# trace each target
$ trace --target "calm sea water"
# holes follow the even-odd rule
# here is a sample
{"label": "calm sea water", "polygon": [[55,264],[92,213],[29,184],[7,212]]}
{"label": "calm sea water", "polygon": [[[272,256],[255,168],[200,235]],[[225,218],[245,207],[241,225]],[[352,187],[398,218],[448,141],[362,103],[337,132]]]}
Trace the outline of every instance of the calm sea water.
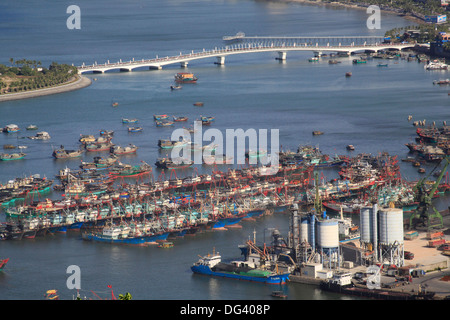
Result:
{"label": "calm sea water", "polygon": [[[26,160],[0,163],[0,182],[37,173],[52,179],[60,168],[78,168],[80,160],[55,161],[51,156],[53,148],[63,145],[67,148],[77,148],[80,133],[98,135],[99,129],[114,130],[114,142],[122,146],[132,142],[139,147],[137,155],[121,158],[124,163],[137,164],[143,161],[153,164],[160,155],[156,140],[169,137],[173,129],[154,127],[153,114],[185,115],[192,121],[202,115],[216,117],[214,129],[279,129],[282,148],[296,150],[298,145],[312,144],[329,154],[346,154],[346,145],[353,144],[358,152],[378,153],[384,151],[403,157],[408,156],[405,144],[415,137],[415,129],[407,120],[408,115],[440,124],[450,116],[448,90],[432,85],[434,79],[449,78],[447,74],[425,71],[420,63],[391,59],[388,68],[377,68],[378,60],[362,65],[351,65],[352,57],[341,59],[341,64],[330,66],[325,58],[319,63],[307,62],[312,53],[289,53],[284,64],[275,60],[275,52],[226,57],[226,66],[220,67],[207,60],[190,63],[187,70],[199,76],[198,83],[173,92],[169,88],[179,67],[173,66],[160,70],[87,75],[95,81],[83,90],[26,100],[0,103],[0,126],[15,123],[23,129],[31,123],[52,135],[50,141],[35,141],[24,138],[35,133],[0,134],[0,144],[26,145]],[[382,15],[382,30],[367,30],[366,24],[367,15],[365,11],[251,1],[198,0],[138,1],[76,1],[81,10],[81,30],[66,29],[68,1],[30,1],[0,3],[0,62],[9,66],[9,58],[39,60],[45,67],[53,61],[77,65],[163,56],[223,46],[222,36],[242,31],[249,35],[270,36],[383,35],[388,28],[413,25],[410,21],[391,15]],[[259,241],[269,234],[267,228],[279,228],[283,235],[287,234],[289,216],[280,214],[241,224],[242,229],[206,233],[175,241],[174,249],[164,250],[154,247],[113,246],[82,241],[76,232],[15,242],[0,242],[0,256],[11,258],[0,278],[0,299],[41,299],[47,289],[57,289],[63,299],[71,299],[74,292],[66,288],[67,266],[76,264],[81,268],[82,294],[93,298],[91,290],[103,297],[109,297],[108,285],[112,286],[116,294],[130,292],[135,299],[271,299],[272,286],[194,276],[188,267],[201,255],[211,251],[213,246],[226,259],[240,258],[238,247],[256,230]],[[324,293],[309,285],[290,284],[284,287],[290,299],[349,299],[340,296]],[[143,133],[130,134],[121,122],[122,117],[139,118]],[[412,181],[420,177],[411,166],[402,164],[402,175]],[[206,167],[197,166],[177,174],[186,175],[212,170]],[[323,171],[325,178],[336,176],[336,171]],[[311,136],[313,130],[325,131],[323,136]],[[204,108],[193,107],[195,101],[204,101]],[[62,194],[53,192],[46,196],[58,199]],[[94,154],[86,154],[81,160],[91,160]],[[155,169],[152,178],[158,179],[161,173]],[[119,108],[111,107],[111,101],[119,101]],[[352,78],[343,77],[346,71],[352,71]]]}

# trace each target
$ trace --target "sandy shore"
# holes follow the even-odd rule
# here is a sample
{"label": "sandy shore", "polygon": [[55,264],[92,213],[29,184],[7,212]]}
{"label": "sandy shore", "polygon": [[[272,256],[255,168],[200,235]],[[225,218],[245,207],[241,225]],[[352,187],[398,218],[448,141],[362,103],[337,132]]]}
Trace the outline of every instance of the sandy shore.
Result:
{"label": "sandy shore", "polygon": [[5,94],[0,96],[0,102],[31,98],[60,93],[76,90],[89,86],[92,82],[90,79],[79,75],[77,75],[75,79],[68,83],[64,84],[54,87],[24,92],[14,93]]}

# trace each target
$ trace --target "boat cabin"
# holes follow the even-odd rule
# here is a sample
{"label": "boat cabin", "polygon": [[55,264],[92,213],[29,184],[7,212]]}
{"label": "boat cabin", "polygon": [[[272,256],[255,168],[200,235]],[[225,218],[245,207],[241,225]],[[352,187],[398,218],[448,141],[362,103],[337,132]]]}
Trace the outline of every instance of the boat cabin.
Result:
{"label": "boat cabin", "polygon": [[350,285],[352,284],[351,279],[352,281],[352,274],[350,273],[335,273],[331,279],[329,281],[332,283],[342,286]]}

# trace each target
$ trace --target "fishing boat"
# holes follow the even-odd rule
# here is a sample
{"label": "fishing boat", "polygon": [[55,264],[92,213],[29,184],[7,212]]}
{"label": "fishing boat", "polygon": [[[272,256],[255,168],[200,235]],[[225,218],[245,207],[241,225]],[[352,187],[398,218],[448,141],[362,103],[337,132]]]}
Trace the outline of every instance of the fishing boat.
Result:
{"label": "fishing boat", "polygon": [[128,132],[139,132],[143,131],[143,128],[141,127],[129,127],[128,130]]}
{"label": "fishing boat", "polygon": [[9,260],[9,258],[5,258],[7,259],[1,259],[0,262],[0,271],[2,271],[6,265]]}
{"label": "fishing boat", "polygon": [[351,77],[352,76],[352,72],[346,72],[345,75],[347,77]]}
{"label": "fishing boat", "polygon": [[79,142],[83,143],[81,144],[86,144],[95,142],[96,140],[96,138],[92,135],[86,135],[80,134],[80,137]]}
{"label": "fishing boat", "polygon": [[172,121],[161,121],[157,120],[155,123],[157,127],[163,127],[170,126],[174,125],[174,122]]}
{"label": "fishing boat", "polygon": [[158,168],[165,169],[181,169],[190,167],[193,165],[193,161],[188,159],[179,159],[181,160],[175,162],[171,159],[167,158],[159,158],[155,164]]}
{"label": "fishing boat", "polygon": [[310,57],[308,61],[311,62],[318,62],[319,60],[319,58],[317,57],[311,57],[311,59]]}
{"label": "fishing boat", "polygon": [[52,156],[57,159],[66,159],[79,157],[83,154],[84,150],[81,149],[77,150],[66,150],[62,144],[60,147],[60,148],[53,151]]}
{"label": "fishing boat", "polygon": [[331,59],[333,60],[329,60],[329,64],[337,64],[342,62],[335,59]]}
{"label": "fishing boat", "polygon": [[165,241],[163,242],[162,242],[157,246],[160,248],[172,248],[174,246],[173,242]]}
{"label": "fishing boat", "polygon": [[155,121],[157,120],[161,121],[159,120],[164,120],[169,119],[169,116],[166,114],[162,114],[164,115],[154,115],[153,117]]}
{"label": "fishing boat", "polygon": [[27,125],[26,130],[36,130],[39,128],[35,125],[32,124],[28,126]]}
{"label": "fishing boat", "polygon": [[122,123],[126,124],[129,123],[137,123],[138,121],[139,120],[135,118],[131,119],[126,118],[122,118]]}
{"label": "fishing boat", "polygon": [[202,122],[208,122],[215,121],[215,117],[207,116],[201,116],[200,118]]}
{"label": "fishing boat", "polygon": [[171,149],[176,147],[180,147],[186,145],[188,142],[184,140],[180,141],[175,141],[168,139],[161,139],[159,140],[158,141],[158,147],[162,149]]}
{"label": "fishing boat", "polygon": [[110,157],[105,158],[97,156],[98,157],[94,157],[93,162],[85,162],[83,161],[80,166],[81,169],[86,170],[93,170],[91,169],[99,170],[106,169],[110,167],[116,162],[118,161],[118,160],[117,156],[113,155],[108,156]]}
{"label": "fishing boat", "polygon": [[23,159],[26,155],[26,154],[21,152],[19,153],[10,153],[12,154],[4,153],[0,154],[0,160],[5,161],[16,160]]}
{"label": "fishing boat", "polygon": [[196,102],[192,105],[199,107],[203,106],[205,104],[202,102]]}
{"label": "fishing boat", "polygon": [[12,133],[19,132],[20,130],[20,128],[15,124],[9,124],[4,127],[3,131],[7,133]]}
{"label": "fishing boat", "polygon": [[141,176],[145,174],[148,174],[152,171],[151,166],[144,162],[142,165],[135,165],[133,166],[125,164],[120,165],[113,168],[109,173],[110,176],[114,178],[123,177],[136,177]]}
{"label": "fishing boat", "polygon": [[99,132],[101,136],[108,137],[112,137],[114,135],[114,131],[112,130],[100,130],[100,132]]}
{"label": "fishing boat", "polygon": [[346,149],[350,151],[356,150],[354,149],[356,148],[352,145],[347,145]]}
{"label": "fishing boat", "polygon": [[190,267],[192,271],[197,274],[220,277],[251,281],[272,284],[284,284],[288,281],[290,273],[279,273],[275,270],[263,269],[260,265],[260,260],[259,253],[257,257],[249,255],[249,258],[245,261],[233,261],[230,263],[226,263],[222,262],[220,254],[213,251],[213,254],[208,254],[204,256],[201,256],[199,260]]}
{"label": "fishing boat", "polygon": [[174,115],[173,120],[173,121],[178,122],[184,122],[188,121],[188,118],[184,116],[180,117],[175,117]]}
{"label": "fishing boat", "polygon": [[355,59],[351,62],[354,64],[363,64],[368,63],[366,62],[368,61],[359,59]]}
{"label": "fishing boat", "polygon": [[198,79],[193,73],[188,73],[180,72],[182,73],[177,73],[175,76],[175,82],[180,83],[196,83]]}
{"label": "fishing boat", "polygon": [[378,64],[377,67],[388,67],[388,64]]}
{"label": "fishing boat", "polygon": [[444,63],[437,60],[433,60],[435,61],[430,61],[428,64],[424,65],[424,69],[429,70],[446,70],[448,69],[448,65]]}
{"label": "fishing boat", "polygon": [[101,144],[94,143],[86,145],[86,151],[90,152],[94,152],[109,151],[111,147],[113,144],[109,142],[105,143],[99,143]]}
{"label": "fishing boat", "polygon": [[313,131],[312,134],[315,135],[322,135],[325,133],[321,131]]}
{"label": "fishing boat", "polygon": [[34,136],[30,136],[27,138],[34,140],[47,140],[51,138],[49,134],[47,133],[49,132],[42,131],[40,132],[36,132],[38,133]]}
{"label": "fishing boat", "polygon": [[110,151],[112,154],[117,155],[123,155],[127,154],[136,153],[138,147],[133,144],[129,144],[129,145],[124,147],[120,146],[111,146]]}
{"label": "fishing boat", "polygon": [[174,86],[173,85],[169,88],[171,88],[171,90],[177,90],[182,89],[182,86],[178,85]]}

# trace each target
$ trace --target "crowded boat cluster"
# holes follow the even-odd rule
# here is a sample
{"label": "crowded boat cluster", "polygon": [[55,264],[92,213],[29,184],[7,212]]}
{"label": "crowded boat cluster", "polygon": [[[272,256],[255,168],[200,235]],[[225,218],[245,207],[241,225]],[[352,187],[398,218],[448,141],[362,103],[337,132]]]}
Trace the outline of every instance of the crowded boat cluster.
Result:
{"label": "crowded boat cluster", "polygon": [[[1,223],[1,239],[22,239],[73,230],[81,232],[83,239],[116,243],[145,244],[208,230],[236,227],[240,221],[256,218],[265,214],[284,211],[293,203],[305,207],[314,206],[319,199],[327,210],[338,211],[343,208],[350,213],[358,213],[358,208],[376,200],[381,205],[394,205],[408,211],[416,202],[414,191],[415,183],[406,181],[401,177],[397,157],[384,153],[378,155],[360,154],[353,157],[339,156],[331,157],[322,153],[317,147],[300,146],[296,152],[282,150],[279,154],[279,170],[275,173],[265,171],[266,167],[254,165],[226,171],[213,170],[211,174],[194,175],[178,179],[173,168],[169,179],[162,173],[158,179],[154,178],[151,166],[143,162],[142,165],[117,169],[117,156],[112,154],[107,158],[96,157],[92,163],[82,163],[79,170],[62,169],[56,178],[61,182],[52,187],[63,192],[61,199],[55,200],[45,199],[39,200],[54,182],[38,176],[14,180],[1,187],[1,200],[7,222]],[[326,182],[325,176],[319,177],[319,169],[337,170],[339,177]],[[437,195],[450,189],[447,180],[439,185]],[[136,179],[129,183],[119,177]]]}

